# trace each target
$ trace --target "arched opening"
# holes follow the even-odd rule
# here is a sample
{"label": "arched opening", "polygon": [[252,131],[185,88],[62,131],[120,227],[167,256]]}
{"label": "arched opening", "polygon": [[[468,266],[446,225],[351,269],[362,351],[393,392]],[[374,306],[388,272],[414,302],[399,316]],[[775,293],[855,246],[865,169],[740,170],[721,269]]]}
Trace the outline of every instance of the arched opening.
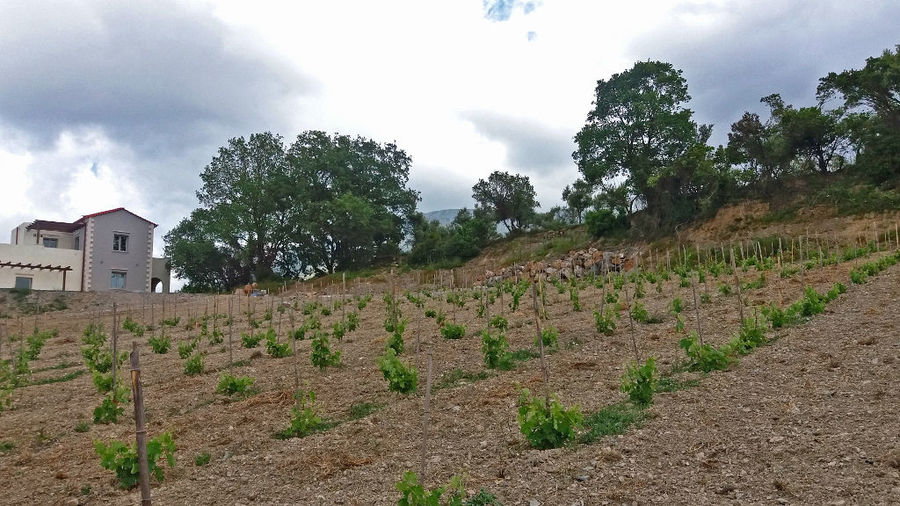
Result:
{"label": "arched opening", "polygon": [[151,278],[151,293],[168,293],[168,288],[167,284],[162,280],[158,278]]}

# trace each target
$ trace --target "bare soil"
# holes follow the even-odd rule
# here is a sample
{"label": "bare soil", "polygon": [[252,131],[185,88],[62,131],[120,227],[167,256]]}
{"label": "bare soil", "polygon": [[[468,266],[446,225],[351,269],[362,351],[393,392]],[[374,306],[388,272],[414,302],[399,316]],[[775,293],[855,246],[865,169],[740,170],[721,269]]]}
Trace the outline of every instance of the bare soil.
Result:
{"label": "bare soil", "polygon": [[[470,494],[484,487],[508,504],[739,504],[897,504],[900,500],[900,367],[900,265],[884,271],[864,285],[849,284],[850,262],[808,271],[804,281],[823,293],[837,280],[849,287],[821,316],[769,336],[778,339],[744,357],[727,371],[700,376],[698,387],[658,395],[643,424],[621,435],[553,450],[532,450],[518,430],[515,407],[519,386],[542,389],[539,359],[523,362],[513,371],[492,371],[490,378],[433,392],[426,483],[435,487],[461,472]],[[240,347],[240,333],[249,330],[245,315],[234,324],[233,358],[248,361],[232,373],[253,376],[261,392],[236,401],[215,393],[220,374],[228,368],[228,326],[224,345],[205,344],[206,374],[186,377],[175,344],[198,333],[182,327],[188,317],[213,311],[213,296],[154,296],[154,319],[161,318],[160,301],[166,297],[166,315],[183,317],[168,355],[152,354],[146,340],[120,330],[119,350],[139,343],[150,436],[171,430],[178,446],[177,464],[152,491],[157,504],[393,504],[399,496],[395,484],[405,470],[419,470],[426,349],[433,353],[435,384],[456,368],[475,373],[483,371],[479,333],[485,322],[476,316],[476,300],[454,311],[447,303],[429,299],[425,308],[442,308],[448,320],[466,324],[468,336],[455,342],[441,339],[436,323],[404,299],[402,311],[409,321],[403,358],[419,366],[419,394],[406,396],[390,393],[375,362],[385,346],[385,306],[378,293],[361,314],[362,327],[334,345],[343,352],[342,366],[320,371],[309,362],[309,341],[298,341],[295,357],[277,359]],[[135,504],[139,493],[117,489],[113,474],[101,467],[92,447],[95,440],[134,440],[134,422],[130,412],[115,425],[93,425],[83,434],[74,430],[77,421],[89,421],[101,397],[87,373],[70,381],[15,389],[13,409],[0,414],[0,441],[15,445],[0,457],[0,483],[5,484],[0,504]],[[560,330],[560,350],[549,355],[550,387],[566,405],[577,404],[587,414],[624,399],[618,388],[625,364],[633,359],[627,316],[612,336],[598,336],[590,310],[599,305],[602,291],[592,287],[581,291],[582,312],[574,312],[567,296],[548,286],[550,324]],[[36,373],[34,379],[56,377],[85,367],[80,356],[80,334],[99,309],[109,329],[111,295],[71,295],[68,310],[42,314],[36,321],[40,329],[59,329],[31,368],[72,365]],[[683,357],[668,306],[674,295],[683,298],[689,331],[697,327],[691,290],[668,281],[659,293],[647,282],[642,303],[663,323],[634,325],[641,356],[656,355],[661,372],[669,369]],[[316,392],[324,417],[341,424],[304,438],[280,440],[272,436],[288,424],[297,367],[301,385]],[[700,307],[704,338],[717,345],[727,342],[739,327],[737,297],[718,293],[716,284],[734,281],[723,276],[697,288],[712,298]],[[747,317],[763,302],[789,303],[801,297],[800,275],[785,280],[768,271],[766,287],[748,292]],[[508,333],[512,349],[533,348],[535,332],[529,294],[515,313],[505,309],[512,327]],[[145,297],[118,294],[119,319],[150,320]],[[380,409],[362,418],[350,421],[351,406],[372,402]],[[272,298],[249,299],[259,320]],[[213,456],[208,466],[196,467],[193,459],[204,451]],[[339,310],[322,319],[325,329],[340,318]],[[10,344],[3,333],[2,359],[10,355]],[[233,301],[246,311],[248,298],[233,296]],[[742,283],[759,277],[752,269],[742,275]],[[226,312],[228,296],[218,297],[220,313]],[[299,302],[330,297],[294,295]],[[7,332],[16,332],[17,320],[6,320]],[[286,315],[280,325],[282,337],[289,327]],[[30,330],[33,316],[21,323]],[[498,300],[490,314],[502,311]]]}

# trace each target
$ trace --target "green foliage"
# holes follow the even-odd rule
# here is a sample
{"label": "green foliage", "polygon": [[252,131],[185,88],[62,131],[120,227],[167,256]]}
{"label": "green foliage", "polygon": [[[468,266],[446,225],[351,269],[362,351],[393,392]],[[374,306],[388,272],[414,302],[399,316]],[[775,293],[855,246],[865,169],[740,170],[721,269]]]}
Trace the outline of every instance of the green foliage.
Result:
{"label": "green foliage", "polygon": [[583,424],[585,431],[579,440],[583,443],[589,444],[607,435],[621,435],[632,425],[639,425],[646,416],[643,406],[621,402],[606,407],[595,413],[588,415],[584,420]]}
{"label": "green foliage", "polygon": [[178,325],[181,320],[181,317],[176,316],[171,318],[161,320],[161,324],[165,326],[174,327]]}
{"label": "green foliage", "polygon": [[112,392],[102,400],[100,405],[93,410],[93,420],[95,424],[103,424],[116,423],[119,416],[124,415],[124,408],[120,407]]}
{"label": "green foliage", "polygon": [[285,430],[275,435],[280,439],[284,439],[304,437],[313,433],[327,428],[329,425],[319,416],[315,393],[311,389],[304,393],[302,389],[296,392],[295,395],[298,405],[293,407],[291,411],[291,418],[289,426]]}
{"label": "green foliage", "polygon": [[807,285],[804,298],[800,302],[800,312],[801,316],[807,317],[822,313],[824,311],[826,302],[824,297],[823,297],[816,292],[814,288]]}
{"label": "green foliage", "polygon": [[657,379],[655,361],[654,357],[649,357],[644,364],[639,364],[634,362],[627,365],[626,372],[622,379],[621,387],[621,391],[628,394],[629,398],[633,403],[641,405],[646,405],[650,404],[656,387]]}
{"label": "green foliage", "polygon": [[51,331],[39,332],[36,331],[31,335],[26,338],[26,342],[27,346],[24,350],[25,358],[28,360],[36,360],[46,342],[49,338],[54,337],[59,333],[55,330]]}
{"label": "green foliage", "polygon": [[375,412],[381,408],[380,405],[368,402],[364,402],[352,404],[349,410],[349,416],[351,420],[357,420],[365,417]]}
{"label": "green foliage", "polygon": [[448,323],[441,328],[441,332],[442,336],[446,339],[460,339],[465,336],[466,330],[463,325],[459,324]]}
{"label": "green foliage", "polygon": [[715,348],[706,342],[700,346],[696,332],[685,338],[681,339],[679,343],[680,347],[685,350],[688,360],[687,366],[689,370],[696,371],[710,372],[714,370],[725,370],[733,360],[725,351]]}
{"label": "green foliage", "polygon": [[407,320],[405,319],[397,322],[396,325],[391,325],[392,333],[388,339],[387,346],[395,351],[398,355],[403,353],[405,345],[402,335],[406,328]]}
{"label": "green foliage", "polygon": [[469,384],[489,378],[492,374],[486,371],[472,372],[457,368],[441,375],[433,387],[434,391],[458,386],[462,384]]}
{"label": "green foliage", "polygon": [[191,354],[194,350],[196,346],[196,341],[192,340],[185,341],[179,342],[177,347],[178,351],[179,358],[183,359],[187,359]]}
{"label": "green foliage", "polygon": [[572,285],[570,288],[570,301],[572,302],[574,311],[578,312],[582,310],[580,303],[578,289],[576,285]]}
{"label": "green foliage", "polygon": [[601,208],[587,212],[585,218],[585,224],[588,231],[593,237],[602,237],[615,234],[628,229],[628,220],[623,210],[619,209],[613,210]]}
{"label": "green foliage", "polygon": [[190,376],[202,374],[204,372],[205,364],[205,353],[198,352],[185,361],[184,368],[185,374]]}
{"label": "green foliage", "polygon": [[718,290],[723,296],[727,296],[731,294],[731,289],[730,285],[722,283],[718,286]]}
{"label": "green foliage", "polygon": [[144,335],[145,329],[142,325],[131,319],[131,317],[127,316],[123,323],[123,329],[127,330],[137,337],[140,337]]}
{"label": "green foliage", "polygon": [[430,318],[436,318],[437,315],[437,311],[433,309],[426,309],[424,313],[425,317]]}
{"label": "green foliage", "polygon": [[74,428],[74,431],[78,433],[84,433],[89,431],[90,429],[90,423],[86,421],[82,420],[81,420],[76,423],[76,424]]}
{"label": "green foliage", "polygon": [[489,325],[497,329],[501,332],[506,332],[509,328],[509,323],[507,319],[501,315],[496,315],[490,319]]}
{"label": "green foliage", "polygon": [[616,328],[616,313],[611,309],[607,309],[604,313],[599,310],[594,310],[595,327],[598,333],[606,335],[612,335]]}
{"label": "green foliage", "polygon": [[448,491],[450,495],[443,503],[449,506],[463,506],[462,499],[464,492],[461,482],[461,478],[457,476],[452,477],[450,483],[430,490],[425,489],[421,484],[416,474],[411,471],[406,471],[399,482],[396,483],[396,487],[402,495],[396,504],[399,506],[442,506],[441,496]]}
{"label": "green foliage", "polygon": [[[138,469],[137,452],[135,444],[129,446],[119,441],[114,440],[107,445],[100,441],[94,441],[94,450],[101,458],[101,466],[108,470],[114,471],[119,481],[120,486],[124,489],[134,488],[138,482]],[[165,432],[147,442],[147,462],[150,475],[156,479],[158,483],[162,483],[164,476],[163,467],[159,464],[163,459],[171,469],[175,464],[174,454],[177,448],[170,432]]]}
{"label": "green foliage", "polygon": [[417,384],[417,372],[416,368],[405,364],[398,358],[396,352],[391,348],[387,348],[384,353],[378,361],[379,367],[384,377],[388,382],[388,387],[389,391],[397,392],[406,394],[415,391]]}
{"label": "green foliage", "polygon": [[316,332],[314,337],[311,342],[311,358],[312,364],[322,370],[330,366],[335,366],[340,364],[341,351],[332,352],[330,348],[329,337],[327,333],[321,332]]}
{"label": "green foliage", "polygon": [[682,299],[678,297],[675,297],[671,303],[671,310],[673,314],[680,314],[683,310],[683,306]]}
{"label": "green foliage", "polygon": [[291,350],[288,342],[278,343],[274,329],[269,329],[266,339],[266,352],[273,358],[283,358],[291,355]]}
{"label": "green foliage", "polygon": [[642,303],[638,302],[634,302],[632,308],[630,312],[632,318],[636,321],[642,323],[651,323],[651,318],[647,310]]}
{"label": "green foliage", "polygon": [[510,234],[516,234],[533,221],[535,214],[535,209],[540,204],[535,200],[536,194],[528,176],[499,171],[494,171],[486,180],[480,179],[472,188],[472,196],[476,204],[476,208],[484,210],[491,214],[496,222],[502,223]]}
{"label": "green foliage", "polygon": [[704,292],[700,294],[700,302],[706,304],[711,302],[711,297],[709,293]]}
{"label": "green foliage", "polygon": [[[246,348],[251,349],[257,347],[262,340],[266,335],[263,333],[255,333],[257,334],[252,333],[243,333],[241,338],[242,340],[242,345]],[[180,346],[179,344],[179,355],[180,353]]]}
{"label": "green foliage", "polygon": [[[541,338],[544,348],[548,350],[555,350],[558,346],[559,331],[555,328],[549,326],[541,330]],[[535,347],[541,346],[537,336],[536,335],[534,342]]]}
{"label": "green foliage", "polygon": [[196,456],[194,462],[196,467],[201,467],[206,465],[210,462],[211,458],[211,453],[204,451]]}
{"label": "green foliage", "polygon": [[346,331],[351,332],[355,331],[358,327],[360,322],[359,321],[359,315],[355,312],[351,312],[347,314]]}
{"label": "green foliage", "polygon": [[482,349],[485,365],[489,368],[494,368],[498,367],[503,356],[507,351],[509,344],[505,335],[501,332],[494,336],[489,333],[486,329],[482,333]]}
{"label": "green foliage", "polygon": [[577,428],[581,425],[582,417],[580,410],[576,407],[566,409],[554,395],[547,404],[544,399],[532,395],[528,389],[522,389],[518,402],[518,424],[522,433],[533,447],[540,449],[557,448],[575,437]]}
{"label": "green foliage", "polygon": [[165,335],[159,336],[151,336],[148,341],[154,353],[163,354],[167,353],[171,346],[171,340],[169,336]]}
{"label": "green foliage", "polygon": [[727,348],[730,354],[736,353],[740,355],[744,355],[748,353],[753,349],[766,343],[765,330],[759,322],[753,319],[747,319],[745,318],[737,335],[728,343]]}
{"label": "green foliage", "polygon": [[243,376],[237,377],[230,374],[226,373],[221,378],[217,388],[217,392],[229,396],[236,394],[246,394],[255,381],[253,377],[247,376]]}

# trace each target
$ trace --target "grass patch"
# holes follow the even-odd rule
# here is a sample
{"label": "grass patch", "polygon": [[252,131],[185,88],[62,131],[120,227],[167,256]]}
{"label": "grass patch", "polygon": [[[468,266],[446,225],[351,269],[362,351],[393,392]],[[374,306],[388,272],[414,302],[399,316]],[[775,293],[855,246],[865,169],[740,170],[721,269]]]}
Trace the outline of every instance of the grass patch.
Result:
{"label": "grass patch", "polygon": [[15,443],[7,441],[0,441],[0,454],[5,454],[11,452],[16,447]]}
{"label": "grass patch", "polygon": [[84,369],[80,369],[61,376],[57,377],[46,378],[33,381],[24,386],[38,385],[42,385],[63,382],[69,381],[78,377],[88,372]]}
{"label": "grass patch", "polygon": [[539,353],[533,350],[525,348],[521,348],[512,352],[507,352],[502,356],[498,365],[498,369],[505,370],[510,370],[514,369],[516,363],[526,361],[540,356]]}
{"label": "grass patch", "polygon": [[622,434],[633,425],[639,425],[646,417],[646,413],[640,408],[630,403],[620,402],[606,407],[595,413],[589,415],[584,418],[583,425],[586,431],[581,437],[581,442],[587,444],[591,443],[605,436]]}
{"label": "grass patch", "polygon": [[473,383],[490,377],[493,375],[486,371],[481,371],[476,373],[470,372],[457,368],[447,373],[443,374],[433,388],[435,391],[447,388],[452,388],[460,385],[464,383]]}
{"label": "grass patch", "polygon": [[660,393],[664,393],[684,390],[695,387],[699,385],[699,380],[695,379],[680,380],[669,376],[663,376],[658,379],[655,392]]}
{"label": "grass patch", "polygon": [[362,402],[351,405],[349,412],[349,420],[357,420],[365,417],[381,409],[383,405],[367,402]]}
{"label": "grass patch", "polygon": [[64,369],[80,365],[80,362],[69,362],[65,361],[61,363],[56,365],[35,369],[31,371],[34,373],[38,373],[51,370],[57,370]]}

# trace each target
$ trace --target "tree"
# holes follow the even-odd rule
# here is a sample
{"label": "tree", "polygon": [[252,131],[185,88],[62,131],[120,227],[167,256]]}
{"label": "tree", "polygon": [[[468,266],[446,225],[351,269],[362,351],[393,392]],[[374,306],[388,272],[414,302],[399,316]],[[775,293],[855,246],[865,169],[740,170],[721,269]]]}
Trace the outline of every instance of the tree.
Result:
{"label": "tree", "polygon": [[578,149],[572,154],[586,183],[604,188],[617,185],[623,180],[628,192],[642,201],[658,225],[683,218],[667,214],[664,202],[671,200],[683,182],[675,180],[664,181],[672,176],[670,167],[694,145],[704,143],[709,135],[709,127],[699,128],[692,119],[692,112],[683,106],[690,98],[685,80],[681,72],[668,63],[653,61],[637,62],[630,70],[598,81],[595,91],[595,99],[585,125],[575,137]]}
{"label": "tree", "polygon": [[536,193],[528,177],[517,174],[511,174],[507,172],[495,171],[489,177],[487,181],[480,179],[473,187],[473,198],[476,202],[476,210],[483,210],[490,213],[494,217],[495,223],[501,222],[511,235],[519,232],[530,223],[539,204],[536,200]]}
{"label": "tree", "polygon": [[843,159],[842,154],[846,147],[846,138],[840,124],[842,111],[835,111],[823,112],[820,107],[806,107],[795,109],[789,107],[783,110],[779,118],[781,130],[787,144],[793,155],[802,157],[810,162],[821,173],[825,174],[837,164],[837,168],[841,167],[840,163]]}
{"label": "tree", "polygon": [[566,203],[576,223],[580,224],[583,220],[584,213],[590,206],[592,201],[593,187],[582,179],[577,179],[572,186],[567,185],[562,192],[562,198]]}
{"label": "tree", "polygon": [[483,247],[498,236],[493,218],[479,209],[473,213],[464,207],[447,227],[436,221],[426,221],[421,213],[417,213],[414,222],[413,243],[408,257],[411,265],[426,265],[438,263],[457,264],[477,256]]}
{"label": "tree", "polygon": [[188,218],[182,220],[165,235],[165,254],[170,260],[176,276],[189,280],[182,290],[188,292],[200,292],[225,290],[249,279],[249,265],[241,263],[240,257],[235,251],[240,248],[235,243],[227,244],[220,241],[215,231],[215,220],[208,209],[195,209]]}
{"label": "tree", "polygon": [[789,169],[790,161],[790,154],[784,139],[770,120],[765,124],[761,122],[759,115],[745,111],[740,120],[731,125],[731,131],[728,135],[727,154],[730,162],[743,168],[746,182],[759,187],[764,193],[772,188],[772,184],[785,172]]}

